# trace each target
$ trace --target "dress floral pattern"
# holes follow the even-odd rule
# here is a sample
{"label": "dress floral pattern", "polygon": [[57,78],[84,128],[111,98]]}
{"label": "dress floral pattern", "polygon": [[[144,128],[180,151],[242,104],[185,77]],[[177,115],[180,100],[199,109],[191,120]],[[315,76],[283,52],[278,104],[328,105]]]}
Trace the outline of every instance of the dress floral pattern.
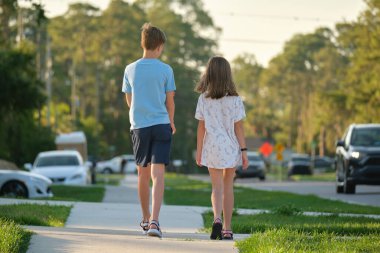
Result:
{"label": "dress floral pattern", "polygon": [[210,168],[222,169],[235,167],[241,163],[241,153],[238,141],[234,131],[234,123],[246,117],[243,102],[239,96],[228,96],[218,99],[205,98],[205,94],[201,94],[198,100],[195,116],[196,119],[205,121],[205,136],[203,142],[203,146],[201,160],[201,164]]}

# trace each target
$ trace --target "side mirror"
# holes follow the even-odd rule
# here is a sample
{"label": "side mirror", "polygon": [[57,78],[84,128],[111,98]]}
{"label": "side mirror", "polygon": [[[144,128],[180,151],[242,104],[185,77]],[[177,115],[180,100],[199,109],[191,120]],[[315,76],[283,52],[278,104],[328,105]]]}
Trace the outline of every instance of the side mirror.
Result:
{"label": "side mirror", "polygon": [[338,140],[336,143],[336,147],[344,147],[345,145],[344,141],[342,140]]}
{"label": "side mirror", "polygon": [[29,171],[33,170],[32,169],[32,164],[30,163],[26,163],[25,165],[24,163],[24,168]]}

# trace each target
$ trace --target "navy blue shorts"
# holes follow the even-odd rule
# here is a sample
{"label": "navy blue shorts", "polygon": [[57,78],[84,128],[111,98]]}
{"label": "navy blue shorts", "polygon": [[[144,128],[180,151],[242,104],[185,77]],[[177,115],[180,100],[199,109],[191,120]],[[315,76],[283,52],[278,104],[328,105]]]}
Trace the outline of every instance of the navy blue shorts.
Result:
{"label": "navy blue shorts", "polygon": [[162,164],[169,165],[172,130],[170,124],[160,124],[152,126],[138,129],[131,130],[131,137],[133,145],[133,149],[137,165],[145,167],[150,163],[155,164]]}

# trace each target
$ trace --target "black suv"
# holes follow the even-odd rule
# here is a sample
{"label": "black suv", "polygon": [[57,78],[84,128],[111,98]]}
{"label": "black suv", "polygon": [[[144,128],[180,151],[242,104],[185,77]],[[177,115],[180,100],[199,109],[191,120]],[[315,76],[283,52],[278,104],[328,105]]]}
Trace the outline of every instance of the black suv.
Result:
{"label": "black suv", "polygon": [[337,141],[335,165],[336,173],[336,189],[337,193],[355,193],[355,189],[357,184],[380,185],[380,124],[354,124],[349,126],[344,135],[343,140]]}

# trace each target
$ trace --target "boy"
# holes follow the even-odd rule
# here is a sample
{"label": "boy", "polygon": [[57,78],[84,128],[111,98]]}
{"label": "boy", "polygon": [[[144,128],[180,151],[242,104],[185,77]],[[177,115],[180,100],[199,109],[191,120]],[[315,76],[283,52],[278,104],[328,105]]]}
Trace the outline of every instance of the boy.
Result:
{"label": "boy", "polygon": [[[140,224],[144,233],[150,236],[162,237],[162,234],[159,223],[159,214],[164,192],[164,177],[165,165],[168,165],[171,142],[171,135],[175,133],[176,129],[174,123],[174,113],[175,109],[174,98],[176,87],[175,88],[174,76],[172,68],[158,59],[163,51],[166,38],[165,34],[158,28],[147,23],[142,26],[141,39],[141,46],[143,49],[143,57],[140,59],[126,66],[123,81],[122,91],[126,94],[126,99],[129,109],[129,115],[131,126],[131,137],[133,145],[133,149],[138,170],[138,191],[143,219]],[[150,213],[149,206],[149,183],[151,178],[152,180],[152,213]]]}

